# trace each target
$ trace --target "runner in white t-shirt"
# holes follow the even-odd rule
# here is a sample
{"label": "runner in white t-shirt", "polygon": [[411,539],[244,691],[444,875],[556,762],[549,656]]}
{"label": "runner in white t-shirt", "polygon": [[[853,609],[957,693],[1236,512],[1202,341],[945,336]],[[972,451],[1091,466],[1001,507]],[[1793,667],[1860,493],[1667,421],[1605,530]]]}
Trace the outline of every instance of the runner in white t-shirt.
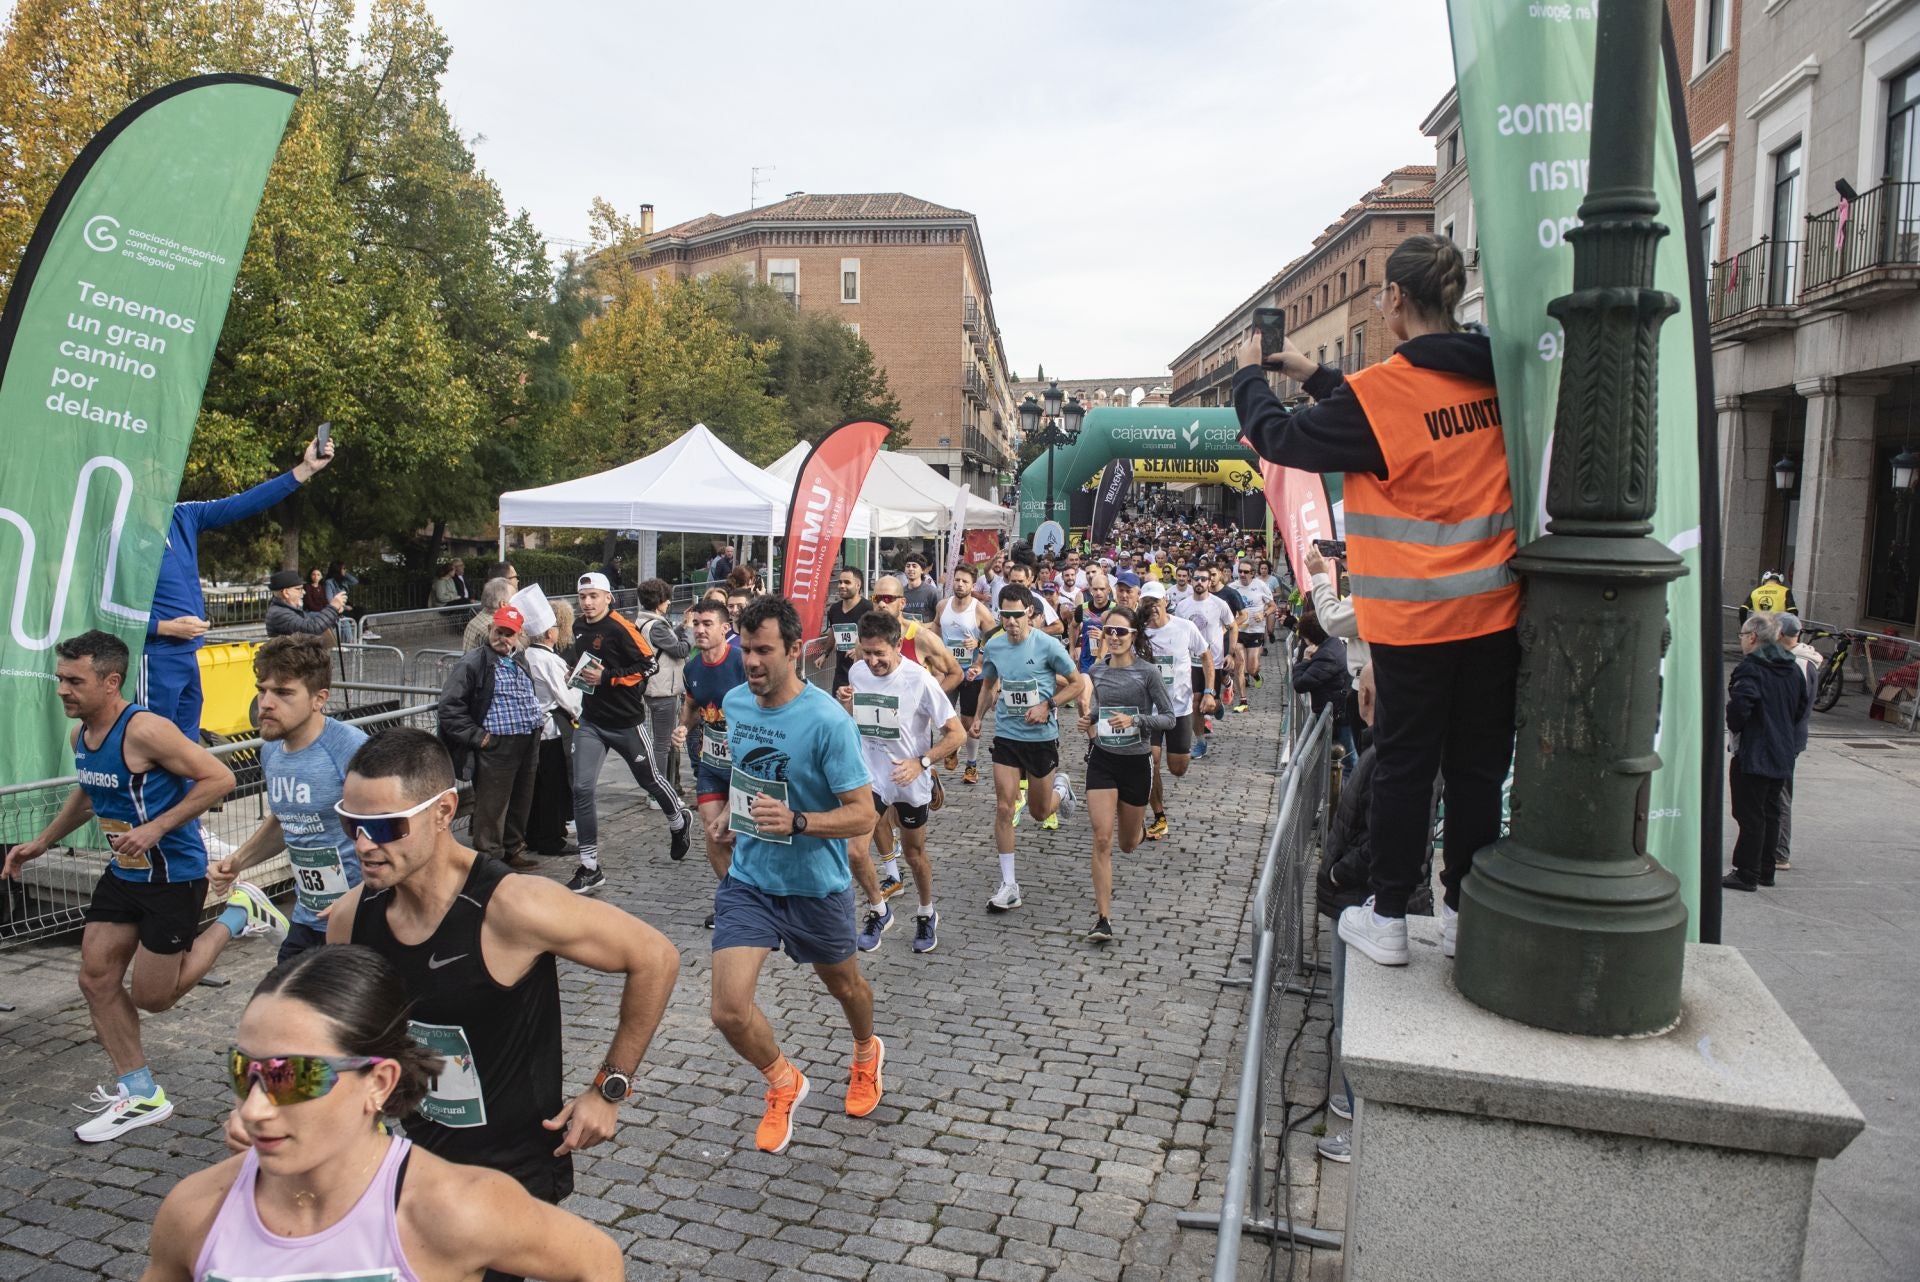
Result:
{"label": "runner in white t-shirt", "polygon": [[1246,666],[1245,681],[1250,686],[1260,686],[1261,659],[1268,638],[1269,620],[1275,603],[1273,594],[1264,580],[1254,576],[1251,564],[1242,560],[1237,567],[1237,579],[1233,586],[1246,606],[1246,617],[1239,639],[1245,656]]}
{"label": "runner in white t-shirt", "polygon": [[[1204,691],[1218,698],[1222,695],[1226,674],[1227,635],[1236,618],[1230,607],[1213,594],[1209,577],[1205,572],[1195,572],[1191,582],[1192,592],[1190,598],[1176,607],[1176,615],[1194,625],[1202,635],[1211,654],[1212,672]],[[1194,759],[1204,758],[1208,750],[1203,711],[1196,714]]]}
{"label": "runner in white t-shirt", "polygon": [[873,832],[849,841],[848,858],[855,878],[868,898],[856,944],[860,951],[874,951],[894,921],[870,853],[875,834],[886,840],[888,811],[899,828],[902,855],[912,873],[919,902],[913,948],[916,953],[932,952],[937,945],[938,915],[934,908],[931,868],[926,849],[926,833],[934,787],[933,761],[957,750],[966,739],[966,729],[942,688],[926,668],[900,654],[901,621],[889,612],[876,610],[860,619],[857,659],[849,668],[849,683],[835,693],[855,721],[872,786],[876,814]]}
{"label": "runner in white t-shirt", "polygon": [[1164,840],[1169,830],[1164,799],[1163,772],[1182,777],[1188,770],[1194,740],[1204,711],[1196,698],[1194,674],[1199,673],[1202,696],[1212,685],[1213,657],[1204,637],[1190,621],[1167,612],[1167,592],[1164,583],[1153,582],[1142,587],[1141,622],[1147,633],[1146,656],[1159,670],[1172,698],[1177,720],[1172,730],[1152,732],[1153,775],[1150,801],[1152,814],[1145,833],[1150,840]]}

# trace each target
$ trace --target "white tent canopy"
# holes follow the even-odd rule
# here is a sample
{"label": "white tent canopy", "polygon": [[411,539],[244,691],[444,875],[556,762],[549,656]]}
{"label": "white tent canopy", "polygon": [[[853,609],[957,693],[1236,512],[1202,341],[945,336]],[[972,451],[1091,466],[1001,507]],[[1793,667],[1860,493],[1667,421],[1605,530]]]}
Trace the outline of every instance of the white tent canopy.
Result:
{"label": "white tent canopy", "polygon": [[[960,488],[916,456],[902,452],[882,450],[876,457],[859,497],[873,509],[873,533],[886,538],[930,537],[946,530],[950,524],[952,509]],[[1011,530],[1015,514],[981,496],[970,494],[966,507],[968,529]],[[769,466],[768,471],[791,485],[812,446],[803,441]]]}
{"label": "white tent canopy", "polygon": [[[550,527],[707,533],[775,537],[784,534],[793,474],[784,479],[754,466],[723,443],[701,423],[652,455],[603,472],[542,487],[501,494],[498,519],[503,533],[508,527]],[[846,533],[850,538],[870,538],[874,520],[866,504],[856,504]]]}

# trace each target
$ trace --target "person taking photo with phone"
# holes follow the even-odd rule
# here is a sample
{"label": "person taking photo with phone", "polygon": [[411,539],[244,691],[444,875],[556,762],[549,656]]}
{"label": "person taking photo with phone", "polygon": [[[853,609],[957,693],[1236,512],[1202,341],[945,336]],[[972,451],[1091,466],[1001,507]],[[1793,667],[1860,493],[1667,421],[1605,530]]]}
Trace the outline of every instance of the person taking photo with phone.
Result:
{"label": "person taking photo with phone", "polygon": [[[1520,585],[1509,565],[1518,545],[1490,340],[1460,331],[1452,315],[1465,286],[1464,260],[1450,239],[1418,234],[1390,255],[1377,305],[1399,345],[1387,360],[1347,376],[1310,360],[1288,341],[1275,353],[1256,331],[1242,343],[1232,396],[1245,436],[1263,458],[1309,472],[1344,472],[1350,583],[1360,634],[1372,652],[1376,701],[1374,738],[1377,760],[1370,816],[1374,847],[1371,900],[1341,914],[1339,936],[1375,962],[1400,966],[1409,962],[1405,915],[1422,863],[1433,779],[1438,771],[1446,781],[1443,954],[1453,956],[1459,891],[1474,856],[1499,836],[1501,786],[1513,749]],[[1283,407],[1266,381],[1267,368],[1301,381],[1313,403],[1292,411]]]}

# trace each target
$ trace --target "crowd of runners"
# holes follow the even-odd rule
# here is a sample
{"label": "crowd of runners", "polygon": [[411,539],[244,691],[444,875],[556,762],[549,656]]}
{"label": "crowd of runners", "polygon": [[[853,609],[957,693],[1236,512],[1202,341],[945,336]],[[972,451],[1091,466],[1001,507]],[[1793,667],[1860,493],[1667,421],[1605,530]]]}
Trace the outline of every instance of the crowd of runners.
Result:
{"label": "crowd of runners", "polygon": [[[912,953],[933,953],[941,936],[934,867],[973,925],[1024,908],[1015,850],[1023,821],[1053,832],[1086,811],[1092,943],[1115,941],[1114,858],[1175,831],[1181,778],[1262,685],[1261,652],[1291,626],[1287,590],[1250,536],[1189,514],[1123,522],[1112,545],[1038,560],[1025,548],[938,576],[916,555],[873,583],[844,568],[822,638],[805,637],[794,605],[747,582],[698,601],[667,625],[686,642],[680,715],[659,744],[646,698],[661,635],[614,610],[604,577],[584,575],[570,649],[525,636],[518,610],[500,608],[469,680],[488,683],[471,722],[440,733],[393,727],[371,737],[329,716],[330,655],[319,637],[275,636],[255,656],[268,819],[233,851],[211,858],[197,819],[235,787],[232,773],[173,723],[127,700],[128,647],[97,631],[58,644],[58,693],[73,730],[79,784],[44,832],[7,852],[7,877],[97,819],[112,852],[86,914],[80,986],[116,1081],[96,1090],[76,1137],[101,1143],[168,1118],[174,1105],[141,1050],[141,1015],[173,1006],[236,938],[269,936],[280,955],[243,1015],[230,1055],[232,1160],[182,1182],[159,1212],[150,1277],[267,1276],[377,1268],[394,1241],[418,1242],[458,1276],[616,1277],[619,1255],[605,1235],[555,1208],[573,1189],[571,1153],[610,1138],[678,976],[679,952],[655,928],[607,900],[595,792],[606,755],[619,755],[664,816],[667,858],[684,858],[697,820],[713,875],[711,1021],[767,1084],[756,1147],[779,1154],[792,1142],[796,1111],[829,1074],[790,1062],[755,992],[771,952],[812,967],[849,1025],[843,1111],[865,1118],[883,1098],[886,1051],[858,954],[879,949],[898,918],[892,901],[913,882]],[[569,881],[514,873],[527,862],[511,821],[467,847],[453,835],[463,796],[449,744],[475,759],[474,789],[518,788],[484,774],[506,746],[533,759],[547,717],[570,730],[577,867]],[[565,1064],[557,959],[622,977],[618,1023],[597,1064]],[[950,786],[994,788],[992,838],[938,820]],[[247,874],[284,849],[295,871],[289,918]],[[690,763],[698,814],[683,804],[676,778],[680,753]],[[213,926],[199,929],[208,895],[223,905]],[[498,1173],[468,1179],[452,1163]],[[567,1099],[568,1076],[592,1083]]]}

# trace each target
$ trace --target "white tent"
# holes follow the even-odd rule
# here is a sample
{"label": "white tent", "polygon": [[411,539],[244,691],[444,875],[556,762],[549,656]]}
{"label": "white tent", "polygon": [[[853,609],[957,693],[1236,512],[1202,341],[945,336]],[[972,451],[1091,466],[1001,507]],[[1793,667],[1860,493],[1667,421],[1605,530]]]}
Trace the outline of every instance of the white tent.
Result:
{"label": "white tent", "polygon": [[[782,479],[756,467],[725,445],[705,426],[699,424],[656,453],[601,473],[500,496],[499,521],[503,534],[508,527],[557,527],[675,531],[777,537],[784,533],[793,477]],[[847,537],[869,538],[873,520],[865,504],[858,504],[851,515]]]}
{"label": "white tent", "polygon": [[[950,522],[952,509],[960,488],[916,456],[902,452],[882,450],[875,458],[859,497],[873,509],[873,533],[882,538],[930,537],[946,530]],[[966,523],[970,529],[1011,530],[1015,514],[981,496],[969,494]],[[791,485],[812,446],[803,441],[769,466],[768,472]]]}

